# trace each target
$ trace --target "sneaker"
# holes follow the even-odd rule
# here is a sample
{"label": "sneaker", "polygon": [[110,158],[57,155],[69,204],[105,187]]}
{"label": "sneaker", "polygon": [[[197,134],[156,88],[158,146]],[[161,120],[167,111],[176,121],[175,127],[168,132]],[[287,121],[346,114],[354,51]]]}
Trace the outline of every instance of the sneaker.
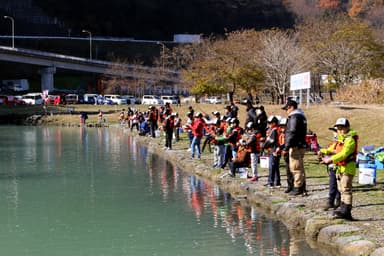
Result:
{"label": "sneaker", "polygon": [[254,181],[258,181],[258,177],[253,177],[249,180],[253,182]]}
{"label": "sneaker", "polygon": [[276,188],[281,188],[281,185],[275,185]]}
{"label": "sneaker", "polygon": [[190,152],[191,150],[191,148],[188,148],[187,151]]}

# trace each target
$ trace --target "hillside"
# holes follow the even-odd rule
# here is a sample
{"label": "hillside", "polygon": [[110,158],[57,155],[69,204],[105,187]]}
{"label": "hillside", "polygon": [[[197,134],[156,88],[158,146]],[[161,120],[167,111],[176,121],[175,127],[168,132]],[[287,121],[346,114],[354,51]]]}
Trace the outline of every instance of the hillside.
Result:
{"label": "hillside", "polygon": [[130,37],[138,38],[171,40],[174,33],[209,34],[222,33],[226,30],[235,30],[245,28],[254,28],[258,29],[276,27],[290,27],[294,24],[292,17],[280,0],[260,0],[256,1],[248,0],[195,0],[191,1],[183,0],[111,0],[107,1],[73,0],[64,1],[48,0],[33,0],[36,4],[52,17],[59,17],[74,34],[80,34],[83,28],[93,31],[95,35]]}

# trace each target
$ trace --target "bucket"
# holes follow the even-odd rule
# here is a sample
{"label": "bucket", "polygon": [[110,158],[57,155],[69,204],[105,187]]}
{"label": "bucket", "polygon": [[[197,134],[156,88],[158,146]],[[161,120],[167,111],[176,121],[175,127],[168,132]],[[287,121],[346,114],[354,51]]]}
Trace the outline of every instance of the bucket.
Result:
{"label": "bucket", "polygon": [[269,157],[267,156],[261,156],[260,159],[260,167],[263,168],[267,168],[268,170],[269,166]]}
{"label": "bucket", "polygon": [[360,165],[359,166],[359,181],[358,179],[359,184],[372,185],[370,184],[374,185],[376,182],[376,166],[372,164],[362,164]]}
{"label": "bucket", "polygon": [[248,168],[244,167],[240,168],[238,168],[239,176],[241,178],[242,178],[246,179],[248,176]]}

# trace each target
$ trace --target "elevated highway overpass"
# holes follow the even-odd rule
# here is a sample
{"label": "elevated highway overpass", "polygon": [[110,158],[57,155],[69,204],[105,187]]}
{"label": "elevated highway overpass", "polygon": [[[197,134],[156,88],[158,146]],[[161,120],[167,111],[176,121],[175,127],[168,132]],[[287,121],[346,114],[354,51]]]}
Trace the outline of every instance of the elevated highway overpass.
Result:
{"label": "elevated highway overpass", "polygon": [[62,69],[109,75],[117,75],[125,77],[138,78],[150,81],[162,81],[176,83],[179,81],[179,72],[171,70],[159,68],[134,65],[112,62],[89,59],[53,53],[19,48],[0,46],[0,61],[14,62],[38,66],[41,77],[41,90],[54,90],[54,75],[57,69]]}

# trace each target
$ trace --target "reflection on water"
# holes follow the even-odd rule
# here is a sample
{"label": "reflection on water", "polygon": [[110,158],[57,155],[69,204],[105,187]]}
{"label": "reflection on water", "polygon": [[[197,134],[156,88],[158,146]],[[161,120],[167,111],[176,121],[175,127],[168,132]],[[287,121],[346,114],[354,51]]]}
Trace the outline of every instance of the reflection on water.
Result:
{"label": "reflection on water", "polygon": [[232,255],[320,255],[300,241],[291,240],[285,227],[280,223],[267,218],[242,202],[234,200],[217,186],[184,173],[167,161],[150,152],[122,129],[54,128],[50,127],[0,127],[0,159],[4,164],[0,172],[0,202],[3,206],[0,210],[2,222],[0,232],[0,246],[2,252],[9,255]]}

